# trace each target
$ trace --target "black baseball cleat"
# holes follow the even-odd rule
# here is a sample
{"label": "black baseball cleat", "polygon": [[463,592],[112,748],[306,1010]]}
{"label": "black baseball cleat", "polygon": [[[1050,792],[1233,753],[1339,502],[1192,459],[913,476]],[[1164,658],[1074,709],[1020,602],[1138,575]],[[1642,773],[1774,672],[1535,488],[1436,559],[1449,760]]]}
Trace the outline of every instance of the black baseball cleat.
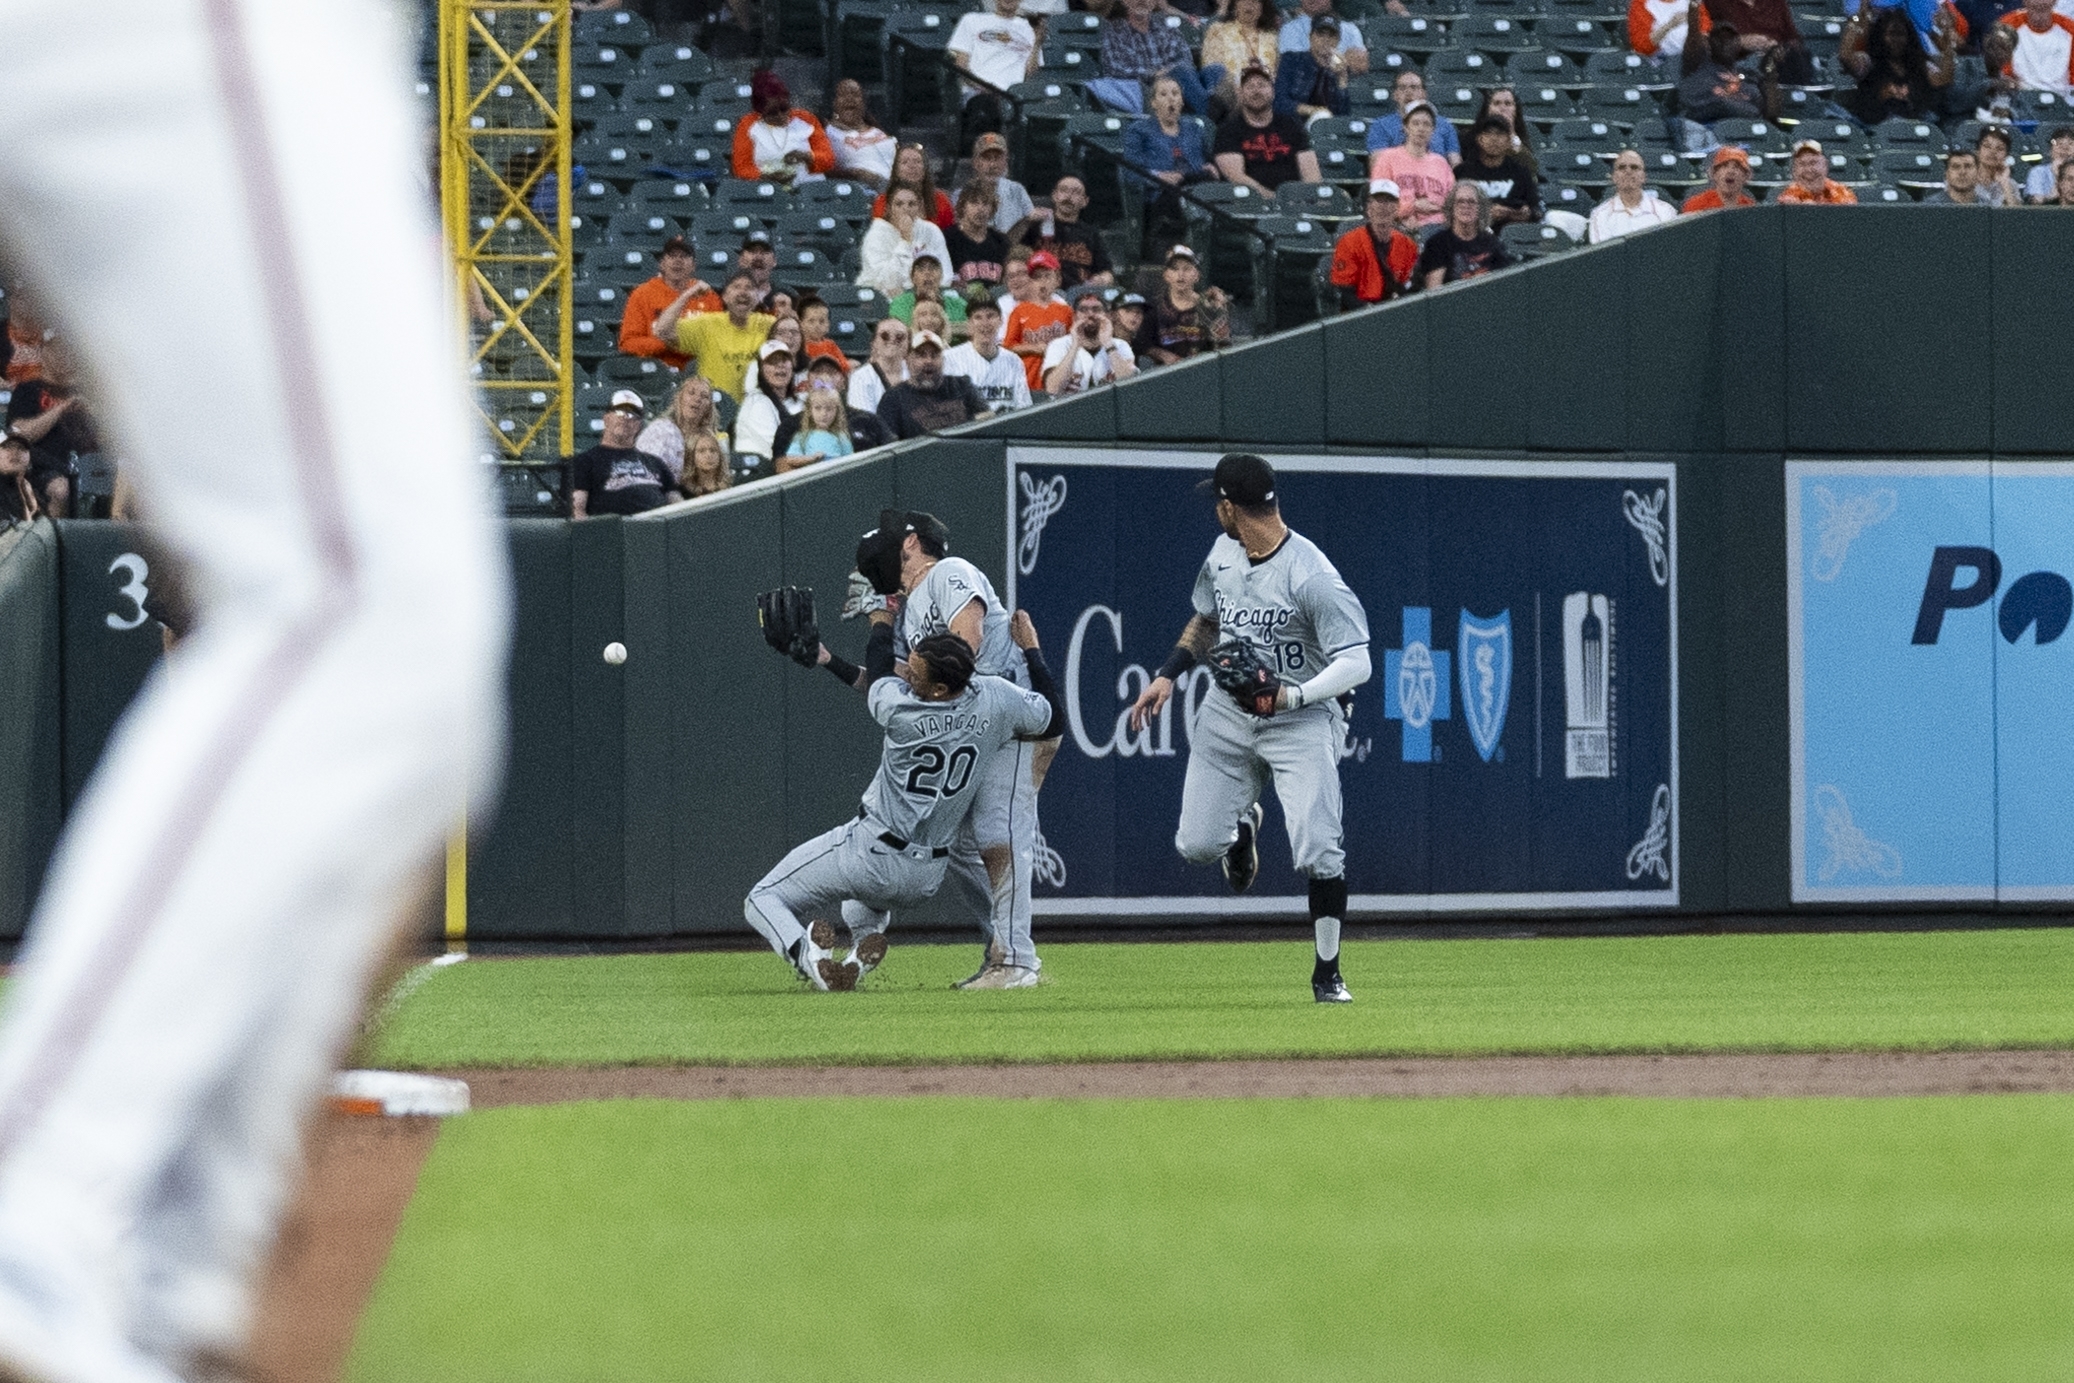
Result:
{"label": "black baseball cleat", "polygon": [[1319,1003],[1352,1003],[1352,997],[1345,984],[1336,961],[1330,962],[1319,962],[1314,968],[1313,982],[1314,1000]]}
{"label": "black baseball cleat", "polygon": [[1245,893],[1257,876],[1259,861],[1257,838],[1264,816],[1263,807],[1256,801],[1240,819],[1237,838],[1223,856],[1222,869],[1228,884],[1235,893]]}

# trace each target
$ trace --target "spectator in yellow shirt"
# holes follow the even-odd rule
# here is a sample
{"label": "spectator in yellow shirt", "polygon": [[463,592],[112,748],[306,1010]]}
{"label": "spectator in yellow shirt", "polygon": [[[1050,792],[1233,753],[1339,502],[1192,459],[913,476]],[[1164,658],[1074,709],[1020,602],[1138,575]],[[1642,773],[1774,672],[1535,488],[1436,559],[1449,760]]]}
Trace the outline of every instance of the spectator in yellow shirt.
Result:
{"label": "spectator in yellow shirt", "polygon": [[674,340],[678,351],[697,360],[697,373],[715,388],[740,402],[743,381],[759,347],[768,337],[775,318],[751,311],[757,291],[751,274],[738,270],[727,279],[721,294],[724,312],[684,316],[680,305],[672,305],[655,319],[654,334],[665,341]]}

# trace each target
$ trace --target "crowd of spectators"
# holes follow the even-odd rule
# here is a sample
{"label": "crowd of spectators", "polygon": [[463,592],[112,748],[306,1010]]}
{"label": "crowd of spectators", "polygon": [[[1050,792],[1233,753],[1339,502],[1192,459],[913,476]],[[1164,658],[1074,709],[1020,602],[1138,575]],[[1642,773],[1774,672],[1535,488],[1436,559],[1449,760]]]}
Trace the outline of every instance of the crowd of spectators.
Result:
{"label": "crowd of spectators", "polygon": [[[970,157],[962,186],[940,186],[929,149],[880,127],[858,82],[837,81],[824,119],[799,106],[775,74],[758,72],[733,141],[734,174],[796,186],[829,176],[859,181],[875,193],[854,276],[886,303],[857,360],[831,339],[828,306],[775,280],[769,236],[752,229],[722,282],[701,281],[692,245],[675,238],[660,246],[656,277],[627,294],[619,347],[685,374],[666,412],[648,421],[637,393],[617,395],[603,441],[580,466],[582,512],[605,512],[790,470],[1108,383],[1226,346],[1233,338],[1232,304],[1175,235],[1191,188],[1218,181],[1270,198],[1285,184],[1320,181],[1315,122],[1348,115],[1351,85],[1371,72],[1368,39],[1330,0],[1130,0],[1072,0],[1103,15],[1096,76],[1081,83],[1092,99],[1123,115],[1124,185],[1160,253],[1135,276],[1087,217],[1090,189],[1069,173],[1038,198],[1009,175],[1010,90],[1039,73],[1058,0],[989,0],[956,20],[945,49],[960,95],[949,133]],[[1457,125],[1429,97],[1421,67],[1392,54],[1389,109],[1366,119],[1366,199],[1333,245],[1327,276],[1347,308],[1470,279],[1518,261],[1507,229],[1554,221],[1569,238],[1600,244],[1690,215],[1775,201],[1840,205],[1856,199],[1817,137],[1759,153],[1713,135],[1719,121],[1777,121],[1789,91],[1812,113],[1872,126],[1894,117],[1985,121],[1943,154],[1943,184],[1922,199],[1933,203],[2074,204],[2074,127],[2050,131],[2047,157],[2019,164],[2005,120],[2008,93],[2027,88],[2074,92],[2074,23],[2044,0],[2004,13],[1993,0],[1846,1],[1853,14],[1822,73],[1786,0],[1630,0],[1625,31],[1644,78],[1670,95],[1670,136],[1707,185],[1658,189],[1642,145],[1606,150],[1602,199],[1554,202],[1536,132],[1511,85],[1487,85],[1475,117]],[[1791,172],[1752,186],[1767,156]]]}

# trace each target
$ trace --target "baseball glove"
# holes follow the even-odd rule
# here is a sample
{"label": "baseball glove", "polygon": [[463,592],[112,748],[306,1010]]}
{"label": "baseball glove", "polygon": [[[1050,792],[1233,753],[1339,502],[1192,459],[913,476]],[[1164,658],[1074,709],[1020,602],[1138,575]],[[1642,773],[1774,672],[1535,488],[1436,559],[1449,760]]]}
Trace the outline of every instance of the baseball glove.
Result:
{"label": "baseball glove", "polygon": [[759,624],[768,644],[804,667],[815,667],[819,659],[820,639],[816,619],[813,589],[788,586],[760,594],[757,598]]}
{"label": "baseball glove", "polygon": [[1275,714],[1282,683],[1251,643],[1240,640],[1229,640],[1216,646],[1204,661],[1218,687],[1233,697],[1242,710],[1255,717],[1268,718]]}

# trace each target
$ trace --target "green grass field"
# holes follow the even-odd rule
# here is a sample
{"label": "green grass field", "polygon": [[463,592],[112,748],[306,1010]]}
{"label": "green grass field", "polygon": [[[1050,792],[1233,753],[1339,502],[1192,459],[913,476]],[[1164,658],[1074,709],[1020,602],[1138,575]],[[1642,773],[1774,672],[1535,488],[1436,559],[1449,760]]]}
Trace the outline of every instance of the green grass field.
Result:
{"label": "green grass field", "polygon": [[2041,1047],[2074,1045],[2074,930],[1350,943],[1344,963],[1357,1003],[1329,1009],[1310,1002],[1306,943],[1064,944],[1046,947],[1047,986],[1026,992],[964,994],[947,988],[974,966],[976,946],[900,946],[858,995],[811,994],[769,953],[475,961],[434,972],[388,1020],[372,1054],[379,1063],[413,1068],[625,1063],[994,1062],[1149,1058],[1439,1053]]}
{"label": "green grass field", "polygon": [[[676,1380],[1536,1380],[2048,1378],[2074,1375],[2074,1096],[1672,1101],[1581,1099],[1038,1101],[935,1099],[589,1103],[480,1113],[449,1122],[430,1161],[356,1349],[354,1383],[672,1383]],[[423,974],[376,1034],[376,1060],[417,1067],[607,1063],[981,1062],[1271,1055],[2074,1046],[2074,931],[1353,944],[1345,961],[1356,1005],[1314,1006],[1303,943],[1049,946],[1046,987],[1019,993],[953,993],[977,947],[900,946],[867,993],[810,994],[766,953],[472,962]]]}
{"label": "green grass field", "polygon": [[1735,1101],[1584,1100],[1013,1102],[975,1100],[635,1102],[496,1111],[455,1121],[441,1138],[364,1328],[350,1378],[471,1383],[661,1383],[686,1380],[1844,1379],[2064,1378],[2074,1357],[2073,1098]]}

